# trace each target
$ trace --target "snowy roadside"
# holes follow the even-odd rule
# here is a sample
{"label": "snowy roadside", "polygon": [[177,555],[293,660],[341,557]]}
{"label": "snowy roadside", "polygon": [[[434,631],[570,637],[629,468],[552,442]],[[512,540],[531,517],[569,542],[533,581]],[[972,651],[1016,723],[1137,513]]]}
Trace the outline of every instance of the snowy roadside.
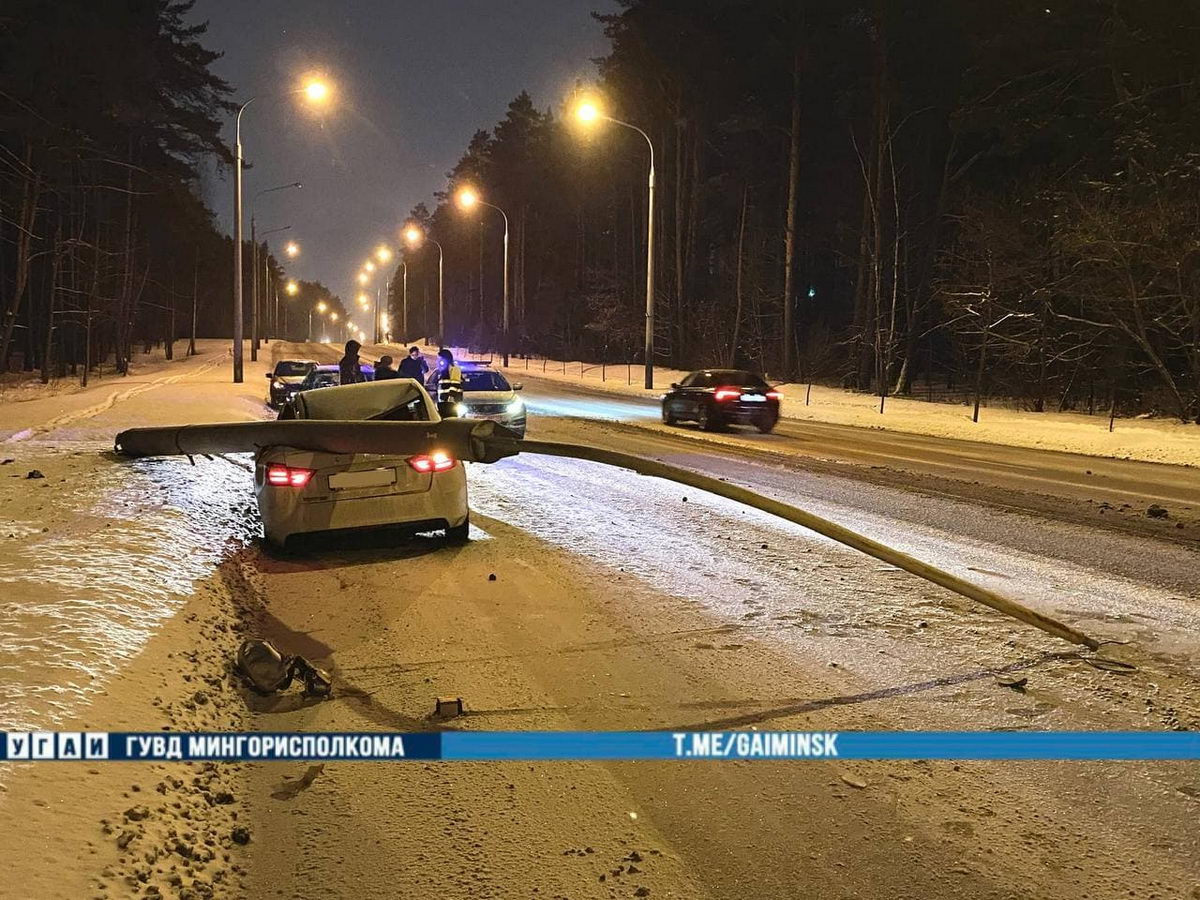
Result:
{"label": "snowy roadside", "polygon": [[[778,386],[784,418],[816,422],[1105,457],[1200,467],[1200,427],[1166,419],[1117,419],[1114,431],[1109,433],[1107,418],[1073,413],[1038,413],[992,407],[982,408],[979,423],[972,422],[970,407],[889,396],[883,415],[879,412],[879,397],[817,385],[789,384]],[[511,365],[505,369],[497,356],[491,359],[511,379],[536,378],[619,395],[658,399],[671,383],[681,381],[687,372],[656,366],[654,390],[646,390],[641,383],[643,372],[638,366],[614,365],[603,366],[576,361],[510,359]],[[456,358],[475,358],[467,349],[455,348]],[[423,347],[424,352],[436,352],[436,348]]]}
{"label": "snowy roadside", "polygon": [[[0,492],[0,597],[0,730],[237,730],[247,707],[227,670],[245,617],[237,589],[244,547],[257,530],[248,474],[223,459],[118,461],[107,455],[115,433],[125,427],[262,417],[266,362],[248,365],[246,384],[230,384],[227,342],[209,342],[198,357],[140,368],[126,379],[103,379],[87,389],[1,403]],[[241,897],[240,768],[207,764],[119,764],[14,766],[0,769],[0,852],[6,860],[6,882],[23,885],[22,896],[49,898],[156,896]]]}
{"label": "snowy roadside", "polygon": [[[164,347],[155,347],[148,353],[135,353],[127,376],[118,375],[111,363],[102,366],[91,374],[88,387],[83,387],[78,376],[55,378],[43,385],[37,372],[0,372],[0,404],[41,399],[51,396],[65,396],[92,389],[115,385],[160,374],[194,358],[187,356],[187,340],[176,341],[173,360],[166,359]],[[229,341],[221,339],[199,339],[197,343],[197,356],[213,357],[229,350]]]}

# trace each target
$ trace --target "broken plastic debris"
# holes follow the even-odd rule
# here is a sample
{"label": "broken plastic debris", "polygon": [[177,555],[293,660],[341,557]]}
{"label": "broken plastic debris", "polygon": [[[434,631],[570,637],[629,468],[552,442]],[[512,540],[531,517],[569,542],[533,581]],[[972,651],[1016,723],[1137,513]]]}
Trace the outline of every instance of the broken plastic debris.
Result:
{"label": "broken plastic debris", "polygon": [[434,715],[440,718],[449,718],[456,717],[463,714],[464,710],[463,701],[461,697],[440,697],[436,699]]}

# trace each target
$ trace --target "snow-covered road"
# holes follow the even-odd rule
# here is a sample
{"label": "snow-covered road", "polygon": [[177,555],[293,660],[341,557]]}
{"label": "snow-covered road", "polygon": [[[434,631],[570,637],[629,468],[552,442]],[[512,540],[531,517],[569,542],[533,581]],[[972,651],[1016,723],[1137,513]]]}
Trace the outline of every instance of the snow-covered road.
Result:
{"label": "snow-covered road", "polygon": [[[1007,483],[976,492],[900,462],[799,454],[753,437],[665,432],[642,402],[529,384],[533,436],[606,445],[683,464],[793,502],[1015,597],[1111,641],[1104,654],[1139,666],[1132,676],[1092,668],[1067,645],[782,521],[667,483],[576,461],[526,456],[469,470],[475,541],[460,549],[436,541],[337,540],[315,558],[276,558],[257,548],[248,473],[233,459],[121,463],[101,453],[116,430],[131,425],[262,417],[260,370],[235,387],[215,346],[212,355],[148,373],[144,391],[125,384],[20,404],[3,423],[2,511],[0,661],[8,692],[0,700],[0,725],[249,728],[281,730],[425,729],[434,696],[462,694],[471,714],[451,727],[487,729],[592,728],[1200,728],[1200,620],[1191,532],[1100,528],[1084,497],[1059,496],[1045,509],[1013,500],[1022,491]],[[126,877],[174,896],[189,885],[199,896],[682,897],[1174,897],[1200,883],[1196,767],[1177,764],[599,764],[327,765],[301,789],[282,781],[307,767],[275,765],[201,773],[224,781],[234,801],[215,807],[184,765],[0,772],[0,846],[25,897],[127,896]],[[335,669],[334,702],[262,701],[234,689],[223,669],[246,626]],[[105,836],[97,822],[119,816],[157,781],[150,817]],[[206,861],[174,850],[183,831],[222,850]],[[254,831],[248,849],[228,846],[230,814]],[[1023,476],[1012,460],[980,466],[980,479]],[[333,348],[277,346],[272,352],[329,358]],[[1029,676],[1024,692],[996,684],[1001,670]],[[128,828],[133,853],[113,844]]]}

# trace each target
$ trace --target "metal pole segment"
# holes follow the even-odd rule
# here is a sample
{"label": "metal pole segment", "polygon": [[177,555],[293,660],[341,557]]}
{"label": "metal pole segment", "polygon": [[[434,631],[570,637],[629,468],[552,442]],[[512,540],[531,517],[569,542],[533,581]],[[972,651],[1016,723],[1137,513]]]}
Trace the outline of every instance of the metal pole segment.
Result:
{"label": "metal pole segment", "polygon": [[[761,495],[748,489],[685,469],[624,453],[585,446],[552,442],[523,440],[515,443],[524,452],[585,460],[630,469],[644,475],[666,479],[727,498],[785,519],[984,605],[1066,641],[1096,650],[1100,645],[1099,641],[1055,619],[826,519],[791,505]],[[499,447],[506,443],[503,438],[493,438],[492,443]]]}

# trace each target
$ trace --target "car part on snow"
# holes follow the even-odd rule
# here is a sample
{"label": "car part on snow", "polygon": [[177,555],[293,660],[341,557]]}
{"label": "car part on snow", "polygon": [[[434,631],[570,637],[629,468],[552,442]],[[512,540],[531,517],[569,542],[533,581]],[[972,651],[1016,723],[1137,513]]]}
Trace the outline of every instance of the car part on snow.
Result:
{"label": "car part on snow", "polygon": [[236,660],[236,669],[250,688],[261,694],[270,694],[287,689],[297,676],[305,683],[304,696],[328,697],[332,690],[332,682],[328,673],[312,664],[301,656],[284,654],[270,641],[258,639],[246,639],[239,648]]}
{"label": "car part on snow", "polygon": [[434,716],[438,718],[452,718],[462,715],[464,711],[463,701],[461,697],[456,697],[450,698],[438,697],[435,704]]}

